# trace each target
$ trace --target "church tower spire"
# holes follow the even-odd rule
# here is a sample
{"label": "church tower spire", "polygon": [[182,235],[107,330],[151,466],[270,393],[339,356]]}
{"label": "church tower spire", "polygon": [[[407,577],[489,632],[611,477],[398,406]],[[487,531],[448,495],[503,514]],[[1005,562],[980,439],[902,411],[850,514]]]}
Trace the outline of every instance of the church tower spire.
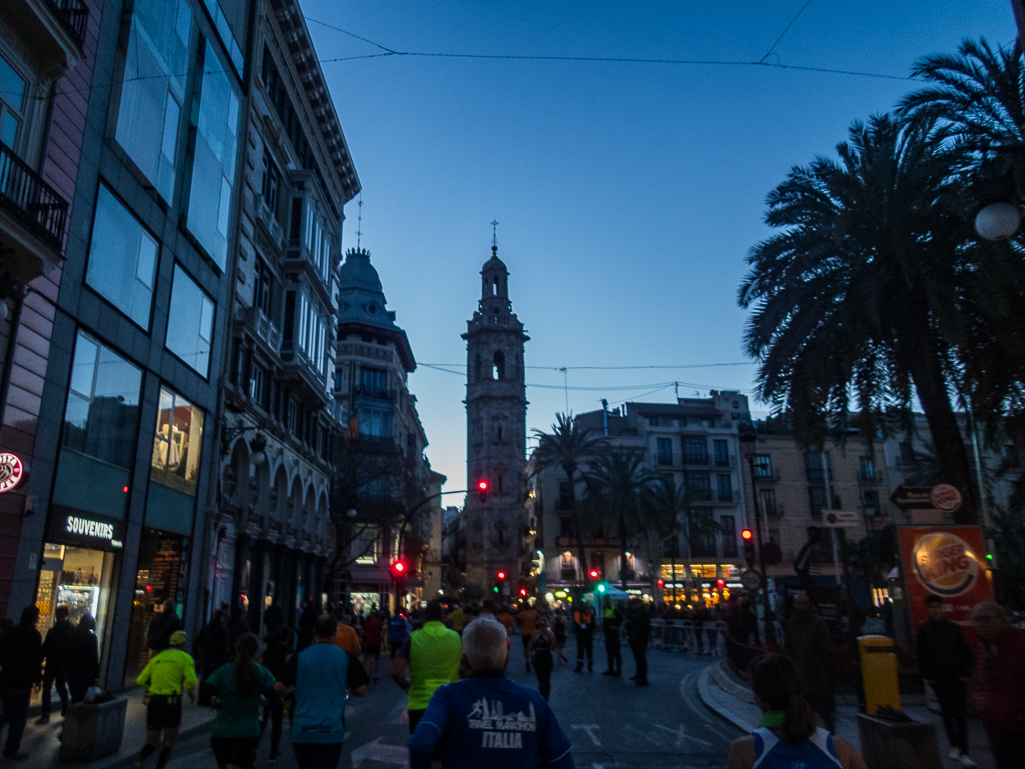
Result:
{"label": "church tower spire", "polygon": [[[520,533],[525,511],[520,499],[525,466],[526,406],[523,354],[525,342],[529,340],[522,324],[512,311],[508,287],[509,270],[498,256],[497,241],[493,240],[491,258],[482,266],[482,296],[462,338],[467,341],[467,489],[471,490],[465,505],[466,567],[467,581],[490,587],[498,570],[504,570],[513,586],[519,573]],[[482,503],[475,489],[482,478],[490,483],[486,501]]]}

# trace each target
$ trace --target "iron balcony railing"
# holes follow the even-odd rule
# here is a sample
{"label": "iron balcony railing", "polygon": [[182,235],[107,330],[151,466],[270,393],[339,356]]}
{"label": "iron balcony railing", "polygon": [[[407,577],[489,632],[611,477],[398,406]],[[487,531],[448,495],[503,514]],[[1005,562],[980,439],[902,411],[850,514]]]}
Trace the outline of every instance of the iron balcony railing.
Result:
{"label": "iron balcony railing", "polygon": [[69,34],[73,37],[81,49],[83,45],[89,12],[84,0],[46,0],[48,5]]}
{"label": "iron balcony railing", "polygon": [[63,252],[63,236],[69,204],[51,187],[47,184],[5,144],[0,143],[0,204],[9,211],[24,224],[57,250]]}

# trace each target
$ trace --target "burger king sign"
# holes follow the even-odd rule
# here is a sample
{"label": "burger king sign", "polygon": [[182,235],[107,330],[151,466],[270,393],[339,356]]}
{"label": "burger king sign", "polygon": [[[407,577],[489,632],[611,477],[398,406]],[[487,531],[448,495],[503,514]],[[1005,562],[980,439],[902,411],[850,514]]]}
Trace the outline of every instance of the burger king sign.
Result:
{"label": "burger king sign", "polygon": [[972,526],[952,526],[948,527],[900,527],[901,552],[909,605],[914,627],[927,618],[925,599],[931,594],[942,596],[947,607],[947,619],[969,626],[971,610],[980,601],[994,599],[986,561],[982,529]]}

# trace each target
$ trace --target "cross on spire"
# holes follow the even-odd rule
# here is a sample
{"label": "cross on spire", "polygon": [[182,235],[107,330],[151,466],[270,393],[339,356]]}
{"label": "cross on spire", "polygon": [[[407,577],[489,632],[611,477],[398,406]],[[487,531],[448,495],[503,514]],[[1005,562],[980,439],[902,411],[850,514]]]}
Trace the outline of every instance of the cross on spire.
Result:
{"label": "cross on spire", "polygon": [[493,248],[497,248],[497,227],[499,223],[495,219],[490,223],[493,227],[493,239],[492,244]]}

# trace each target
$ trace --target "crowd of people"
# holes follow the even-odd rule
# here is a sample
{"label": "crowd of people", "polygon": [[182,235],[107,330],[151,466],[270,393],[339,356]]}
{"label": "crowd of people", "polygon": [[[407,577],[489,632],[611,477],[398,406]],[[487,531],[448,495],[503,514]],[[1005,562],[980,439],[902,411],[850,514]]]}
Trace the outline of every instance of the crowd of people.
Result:
{"label": "crowd of people", "polygon": [[[217,710],[211,726],[211,746],[220,769],[253,769],[262,732],[270,725],[270,761],[280,758],[284,719],[290,719],[292,749],[300,769],[336,769],[345,737],[345,702],[380,681],[380,656],[390,657],[390,679],[405,691],[411,767],[425,769],[438,759],[444,767],[552,765],[558,769],[573,767],[569,742],[548,705],[553,668],[571,662],[564,652],[568,636],[575,636],[577,674],[594,671],[594,634],[603,634],[608,676],[623,676],[622,641],[629,645],[635,664],[634,684],[648,685],[647,652],[653,613],[649,604],[636,598],[599,604],[600,613],[587,601],[574,602],[572,611],[530,605],[508,606],[491,601],[462,605],[431,602],[408,614],[374,610],[355,617],[340,607],[321,610],[305,604],[292,629],[276,605],[266,610],[264,637],[250,633],[244,617],[217,609],[190,645],[173,600],[165,603],[147,630],[150,660],[136,681],[146,692],[146,735],[134,767],[141,769],[157,753],[156,769],[164,769],[177,741],[184,697]],[[937,695],[953,758],[970,768],[967,721],[969,699],[986,730],[997,769],[1018,767],[1025,752],[1025,635],[996,603],[981,603],[972,615],[977,643],[972,645],[959,625],[948,620],[942,597],[928,597],[929,619],[917,629],[915,650],[920,672]],[[765,653],[750,664],[751,687],[763,717],[755,732],[732,743],[728,769],[832,766],[863,769],[865,764],[855,747],[835,736],[835,710],[832,670],[835,647],[830,630],[803,591],[793,596],[779,653]],[[97,682],[99,663],[94,619],[87,614],[74,625],[61,605],[44,640],[37,629],[38,609],[27,607],[18,624],[0,627],[0,698],[8,731],[3,754],[7,761],[26,757],[20,750],[33,687],[43,684],[39,724],[50,721],[55,689],[64,715],[69,705],[84,701]],[[537,678],[537,690],[506,679],[503,672],[518,660]],[[742,634],[750,620],[727,605],[724,612],[731,634]]]}

